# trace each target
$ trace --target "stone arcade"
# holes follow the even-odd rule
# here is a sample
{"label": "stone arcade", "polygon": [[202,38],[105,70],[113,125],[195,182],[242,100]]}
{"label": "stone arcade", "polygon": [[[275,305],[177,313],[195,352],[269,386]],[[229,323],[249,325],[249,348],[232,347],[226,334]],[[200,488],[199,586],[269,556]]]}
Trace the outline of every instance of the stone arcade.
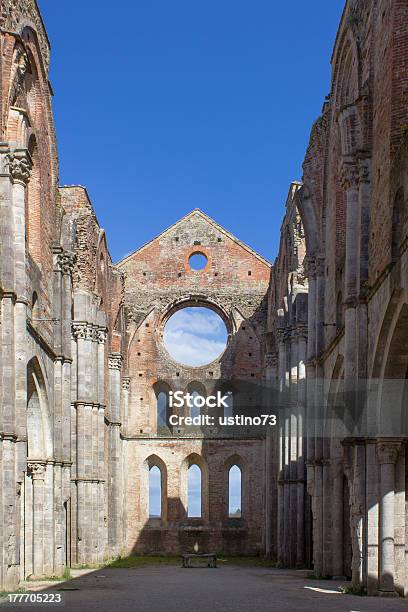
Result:
{"label": "stone arcade", "polygon": [[[312,568],[317,575],[351,577],[353,586],[386,596],[408,595],[407,409],[408,405],[408,213],[408,4],[401,0],[348,0],[345,7],[333,51],[331,90],[312,129],[301,181],[290,185],[278,256],[273,266],[197,209],[121,262],[112,264],[105,237],[83,186],[60,187],[49,81],[49,41],[35,0],[1,0],[0,187],[0,589],[13,589],[27,576],[62,575],[65,566],[93,563],[134,552],[189,553],[195,546],[232,554],[266,554],[286,566]],[[275,407],[279,424],[260,437],[244,429],[232,437],[211,426],[191,428],[161,426],[157,419],[160,402],[172,391],[211,393],[231,391],[235,380],[272,384],[279,390]],[[172,314],[189,305],[208,306],[221,316],[228,330],[228,346],[221,357],[205,367],[189,368],[173,361],[163,346],[163,328]],[[201,516],[191,518],[187,510],[187,476],[190,466],[198,466],[201,477]],[[242,505],[238,516],[228,515],[228,473],[236,465],[242,473]],[[149,472],[155,467],[160,471],[161,495],[160,516],[148,516]],[[200,273],[191,269],[188,258],[196,252],[206,256],[207,264]],[[177,408],[179,417],[189,415],[187,408]]]}

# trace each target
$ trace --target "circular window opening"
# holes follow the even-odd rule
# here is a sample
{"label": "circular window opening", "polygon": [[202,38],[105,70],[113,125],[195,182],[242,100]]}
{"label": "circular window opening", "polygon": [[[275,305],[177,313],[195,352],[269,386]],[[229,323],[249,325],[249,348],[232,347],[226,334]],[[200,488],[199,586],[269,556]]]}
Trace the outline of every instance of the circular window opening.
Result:
{"label": "circular window opening", "polygon": [[164,329],[163,339],[165,347],[173,359],[179,363],[187,366],[200,367],[210,363],[222,354],[226,347],[228,338],[228,331],[222,318],[210,308],[193,306],[183,308],[174,313],[168,320]]}
{"label": "circular window opening", "polygon": [[199,271],[203,270],[206,266],[208,262],[207,258],[203,253],[199,252],[194,252],[189,258],[189,265],[191,269],[195,271]]}

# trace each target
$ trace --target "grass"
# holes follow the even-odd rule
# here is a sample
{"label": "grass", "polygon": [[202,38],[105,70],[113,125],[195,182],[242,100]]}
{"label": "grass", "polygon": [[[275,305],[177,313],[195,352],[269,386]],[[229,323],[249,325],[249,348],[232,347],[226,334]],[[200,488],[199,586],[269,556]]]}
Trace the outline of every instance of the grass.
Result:
{"label": "grass", "polygon": [[[174,556],[166,555],[132,555],[127,557],[114,559],[103,567],[116,568],[135,568],[156,565],[162,566],[169,565],[181,565],[181,555]],[[222,556],[217,559],[218,566],[232,566],[267,567],[272,568],[276,567],[276,562],[262,557],[254,557]]]}
{"label": "grass", "polygon": [[[50,576],[45,576],[38,578],[33,579],[34,582],[51,582],[56,581],[60,582],[65,581],[72,579],[70,568],[66,566],[62,575],[63,576],[58,576],[54,575]],[[26,580],[30,581],[30,577]]]}
{"label": "grass", "polygon": [[134,556],[133,555],[123,558],[120,557],[111,561],[104,566],[110,568],[135,568],[156,565],[176,565],[180,564],[180,556],[149,555]]}
{"label": "grass", "polygon": [[21,593],[21,594],[29,592],[26,589],[22,588],[17,588],[12,591],[1,591],[0,589],[0,599],[5,598],[10,594],[17,594]]}
{"label": "grass", "polygon": [[341,586],[340,589],[342,593],[357,596],[365,596],[367,595],[366,588],[362,587],[355,588],[351,586]]}

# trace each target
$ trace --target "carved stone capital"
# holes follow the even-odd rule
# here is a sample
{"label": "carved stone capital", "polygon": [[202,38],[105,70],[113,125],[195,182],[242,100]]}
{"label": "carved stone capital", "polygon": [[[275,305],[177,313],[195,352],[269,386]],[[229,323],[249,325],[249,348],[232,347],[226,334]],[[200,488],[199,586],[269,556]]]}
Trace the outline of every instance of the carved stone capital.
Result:
{"label": "carved stone capital", "polygon": [[121,370],[123,358],[122,357],[119,353],[113,353],[109,355],[108,364],[109,369]]}
{"label": "carved stone capital", "polygon": [[38,462],[28,462],[28,471],[29,475],[31,475],[33,480],[44,480],[45,476],[45,471],[46,467],[44,463]]}
{"label": "carved stone capital", "polygon": [[357,189],[359,184],[359,168],[357,164],[353,161],[343,161],[340,170],[340,179],[342,186],[345,190],[353,189]]}
{"label": "carved stone capital", "polygon": [[296,336],[297,340],[303,340],[307,341],[308,335],[308,328],[306,324],[298,324],[296,327]]}
{"label": "carved stone capital", "polygon": [[401,448],[401,444],[394,442],[379,442],[376,447],[377,453],[377,457],[380,464],[395,464],[397,460],[399,452]]}
{"label": "carved stone capital", "polygon": [[88,325],[85,323],[73,323],[72,326],[72,335],[75,340],[81,339],[85,340],[87,337],[87,329]]}
{"label": "carved stone capital", "polygon": [[24,149],[19,150],[17,149],[12,152],[8,153],[6,157],[6,166],[14,182],[20,183],[27,185],[29,181],[32,167],[32,161],[28,150]]}
{"label": "carved stone capital", "polygon": [[56,254],[56,269],[64,275],[72,275],[73,268],[76,260],[75,254],[67,251],[63,251]]}
{"label": "carved stone capital", "polygon": [[370,181],[370,169],[371,167],[370,160],[366,158],[364,159],[360,159],[359,162],[359,179],[360,183],[369,183]]}
{"label": "carved stone capital", "polygon": [[123,377],[122,380],[122,389],[125,391],[129,391],[130,389],[130,377]]}
{"label": "carved stone capital", "polygon": [[107,329],[105,328],[99,328],[96,330],[96,334],[98,343],[104,344],[106,342],[107,338]]}
{"label": "carved stone capital", "polygon": [[305,277],[309,278],[315,278],[316,274],[316,262],[315,258],[310,257],[306,257],[305,259],[304,266],[304,271]]}

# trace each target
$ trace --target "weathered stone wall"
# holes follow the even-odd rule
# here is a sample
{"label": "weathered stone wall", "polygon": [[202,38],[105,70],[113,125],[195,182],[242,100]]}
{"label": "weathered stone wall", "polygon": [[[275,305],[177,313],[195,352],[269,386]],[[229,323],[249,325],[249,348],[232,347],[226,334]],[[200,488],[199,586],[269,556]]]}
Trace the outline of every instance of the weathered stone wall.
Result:
{"label": "weathered stone wall", "polygon": [[[406,594],[407,583],[403,558],[407,549],[404,533],[407,518],[403,502],[405,495],[405,412],[407,399],[403,383],[408,371],[408,340],[405,332],[407,305],[407,158],[406,137],[407,108],[405,96],[408,30],[406,3],[388,0],[364,1],[348,0],[345,7],[333,50],[331,91],[323,106],[322,114],[313,127],[304,164],[303,186],[297,191],[296,203],[305,232],[306,255],[304,263],[308,284],[307,434],[306,447],[307,485],[312,511],[313,565],[316,575],[351,575],[354,587],[385,595]],[[390,380],[401,380],[390,403],[384,393]],[[287,279],[286,267],[278,260],[274,276]],[[290,379],[290,359],[286,353],[284,375]],[[278,282],[276,295],[290,296]],[[285,520],[277,522],[285,543]],[[285,245],[287,226],[284,222],[281,244]],[[272,311],[276,328],[281,313]],[[294,504],[289,495],[289,516]]]}
{"label": "weathered stone wall", "polygon": [[[127,420],[124,435],[126,440],[127,508],[127,527],[125,550],[147,550],[157,528],[140,508],[148,494],[147,482],[140,489],[140,481],[147,450],[165,465],[168,475],[169,503],[173,504],[159,529],[161,550],[171,552],[182,550],[190,542],[186,535],[192,529],[204,549],[209,546],[219,550],[234,550],[244,553],[259,551],[264,536],[262,523],[264,464],[264,440],[255,438],[246,440],[246,432],[236,431],[236,439],[226,439],[216,427],[194,432],[191,427],[179,428],[166,435],[157,430],[156,411],[156,387],[164,383],[172,390],[184,390],[192,383],[202,383],[208,394],[227,381],[244,380],[255,382],[262,379],[264,364],[264,335],[266,330],[267,298],[271,269],[268,263],[199,211],[193,212],[117,265],[125,274],[125,307],[128,343],[126,370],[130,385]],[[179,308],[193,304],[212,307],[222,316],[229,332],[229,342],[222,356],[207,366],[191,368],[176,363],[167,352],[163,343],[163,329],[168,317]],[[193,452],[206,464],[211,476],[206,502],[210,509],[198,531],[184,515],[180,467]],[[229,525],[224,491],[219,497],[220,488],[226,477],[224,462],[233,455],[245,462],[244,473],[247,479],[251,473],[253,506],[236,525]],[[193,271],[189,265],[189,256],[196,251],[205,254],[209,262],[203,271]],[[243,533],[240,544],[234,534]]]}

